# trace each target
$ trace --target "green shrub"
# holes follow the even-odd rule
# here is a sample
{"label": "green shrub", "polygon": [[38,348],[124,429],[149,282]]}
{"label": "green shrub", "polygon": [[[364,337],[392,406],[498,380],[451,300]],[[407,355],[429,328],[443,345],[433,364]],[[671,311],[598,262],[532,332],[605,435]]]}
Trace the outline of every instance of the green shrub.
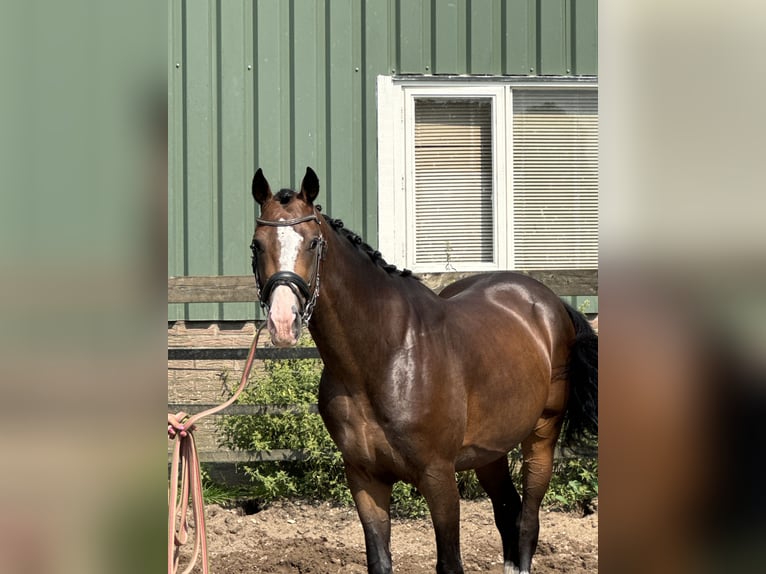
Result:
{"label": "green shrub", "polygon": [[[318,414],[310,412],[310,405],[316,404],[321,367],[320,360],[296,360],[264,361],[265,375],[255,376],[238,400],[240,404],[259,404],[298,407],[294,412],[274,415],[233,415],[222,417],[218,425],[220,444],[232,449],[249,450],[291,449],[305,452],[305,459],[288,462],[261,462],[254,465],[244,465],[244,469],[251,482],[249,495],[263,502],[284,498],[298,498],[327,501],[339,504],[351,504],[352,500],[346,482],[342,458]],[[544,504],[563,509],[587,508],[597,493],[597,461],[586,459],[559,460]],[[392,514],[399,516],[425,516],[428,511],[425,501],[418,491],[409,484],[397,483],[392,494]],[[472,499],[486,496],[473,471],[457,473],[458,487],[463,498]],[[513,469],[513,477],[520,491],[520,456],[518,449],[508,455]],[[210,484],[210,498],[218,498],[222,495]]]}
{"label": "green shrub", "polygon": [[255,377],[240,397],[239,404],[260,404],[298,407],[291,413],[254,416],[224,416],[218,426],[221,445],[234,449],[255,450],[290,449],[303,451],[306,459],[287,462],[262,462],[255,465],[245,465],[244,469],[252,483],[252,495],[266,502],[279,498],[292,497],[326,500],[347,504],[352,501],[346,484],[342,458],[318,414],[310,412],[310,405],[316,403],[321,364],[318,360],[293,359],[278,361],[264,361],[266,376]]}
{"label": "green shrub", "polygon": [[576,510],[586,513],[591,513],[594,499],[598,496],[598,459],[592,458],[579,457],[557,461],[554,466],[554,471],[550,486],[543,501],[544,505],[553,508],[565,510]]}
{"label": "green shrub", "polygon": [[[592,511],[593,501],[598,495],[598,460],[594,458],[582,457],[577,457],[557,460],[554,464],[554,469],[550,484],[543,501],[543,506],[557,510],[588,512]],[[479,483],[474,470],[457,473],[458,488],[463,499],[473,499],[482,498],[486,495]],[[518,492],[522,492],[521,454],[518,448],[510,452],[508,456],[512,479]]]}

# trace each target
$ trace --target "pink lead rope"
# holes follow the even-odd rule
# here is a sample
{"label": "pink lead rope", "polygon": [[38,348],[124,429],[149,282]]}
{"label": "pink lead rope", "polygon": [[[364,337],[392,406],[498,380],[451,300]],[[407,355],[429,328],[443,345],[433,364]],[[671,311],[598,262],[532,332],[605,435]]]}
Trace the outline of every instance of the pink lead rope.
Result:
{"label": "pink lead rope", "polygon": [[[192,556],[188,565],[182,574],[189,574],[195,565],[201,553],[203,574],[209,574],[207,552],[202,485],[199,461],[192,432],[197,421],[222,410],[234,403],[246,385],[255,355],[257,345],[263,326],[258,329],[250,347],[239,386],[230,398],[221,405],[190,416],[183,412],[168,415],[168,437],[175,440],[170,472],[168,499],[168,574],[177,574],[179,566],[179,548],[187,543],[189,537],[188,508],[191,503],[195,527],[195,542]],[[179,480],[179,466],[181,472]]]}

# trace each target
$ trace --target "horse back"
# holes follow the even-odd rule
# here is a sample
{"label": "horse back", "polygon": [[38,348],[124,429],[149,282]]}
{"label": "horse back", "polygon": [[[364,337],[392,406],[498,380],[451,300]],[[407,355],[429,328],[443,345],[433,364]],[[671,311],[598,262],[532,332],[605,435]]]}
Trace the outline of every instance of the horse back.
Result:
{"label": "horse back", "polygon": [[445,287],[439,294],[440,298],[449,300],[451,312],[474,317],[480,321],[492,315],[499,315],[502,322],[517,330],[544,331],[549,333],[549,339],[562,337],[566,339],[574,336],[573,325],[564,305],[556,294],[542,283],[526,275],[512,272],[495,272],[475,275],[461,279]]}
{"label": "horse back", "polygon": [[465,292],[478,293],[499,288],[511,288],[519,290],[519,294],[526,291],[527,297],[539,300],[554,300],[558,298],[549,288],[539,281],[525,274],[509,271],[500,271],[496,272],[481,273],[462,278],[446,286],[438,295],[443,298],[452,298]]}

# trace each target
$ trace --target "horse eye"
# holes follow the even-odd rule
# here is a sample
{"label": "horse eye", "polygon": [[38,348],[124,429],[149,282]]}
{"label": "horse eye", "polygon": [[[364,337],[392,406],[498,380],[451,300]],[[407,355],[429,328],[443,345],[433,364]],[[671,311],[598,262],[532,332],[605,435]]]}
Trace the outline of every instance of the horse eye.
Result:
{"label": "horse eye", "polygon": [[310,243],[308,247],[308,250],[312,250],[313,251],[317,247],[319,243],[319,239],[317,238],[313,238]]}
{"label": "horse eye", "polygon": [[253,254],[258,253],[262,253],[263,249],[261,243],[254,239],[253,240],[250,247]]}

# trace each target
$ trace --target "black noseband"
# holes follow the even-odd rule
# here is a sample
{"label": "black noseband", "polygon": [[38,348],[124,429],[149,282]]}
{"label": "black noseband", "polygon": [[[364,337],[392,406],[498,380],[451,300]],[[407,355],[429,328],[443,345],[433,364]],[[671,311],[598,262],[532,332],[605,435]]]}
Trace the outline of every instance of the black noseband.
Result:
{"label": "black noseband", "polygon": [[270,300],[273,290],[278,286],[283,285],[291,288],[296,295],[300,295],[299,300],[303,299],[304,304],[309,301],[312,295],[311,289],[304,279],[294,272],[288,271],[279,271],[270,276],[261,289],[261,294],[262,300],[266,302]]}

